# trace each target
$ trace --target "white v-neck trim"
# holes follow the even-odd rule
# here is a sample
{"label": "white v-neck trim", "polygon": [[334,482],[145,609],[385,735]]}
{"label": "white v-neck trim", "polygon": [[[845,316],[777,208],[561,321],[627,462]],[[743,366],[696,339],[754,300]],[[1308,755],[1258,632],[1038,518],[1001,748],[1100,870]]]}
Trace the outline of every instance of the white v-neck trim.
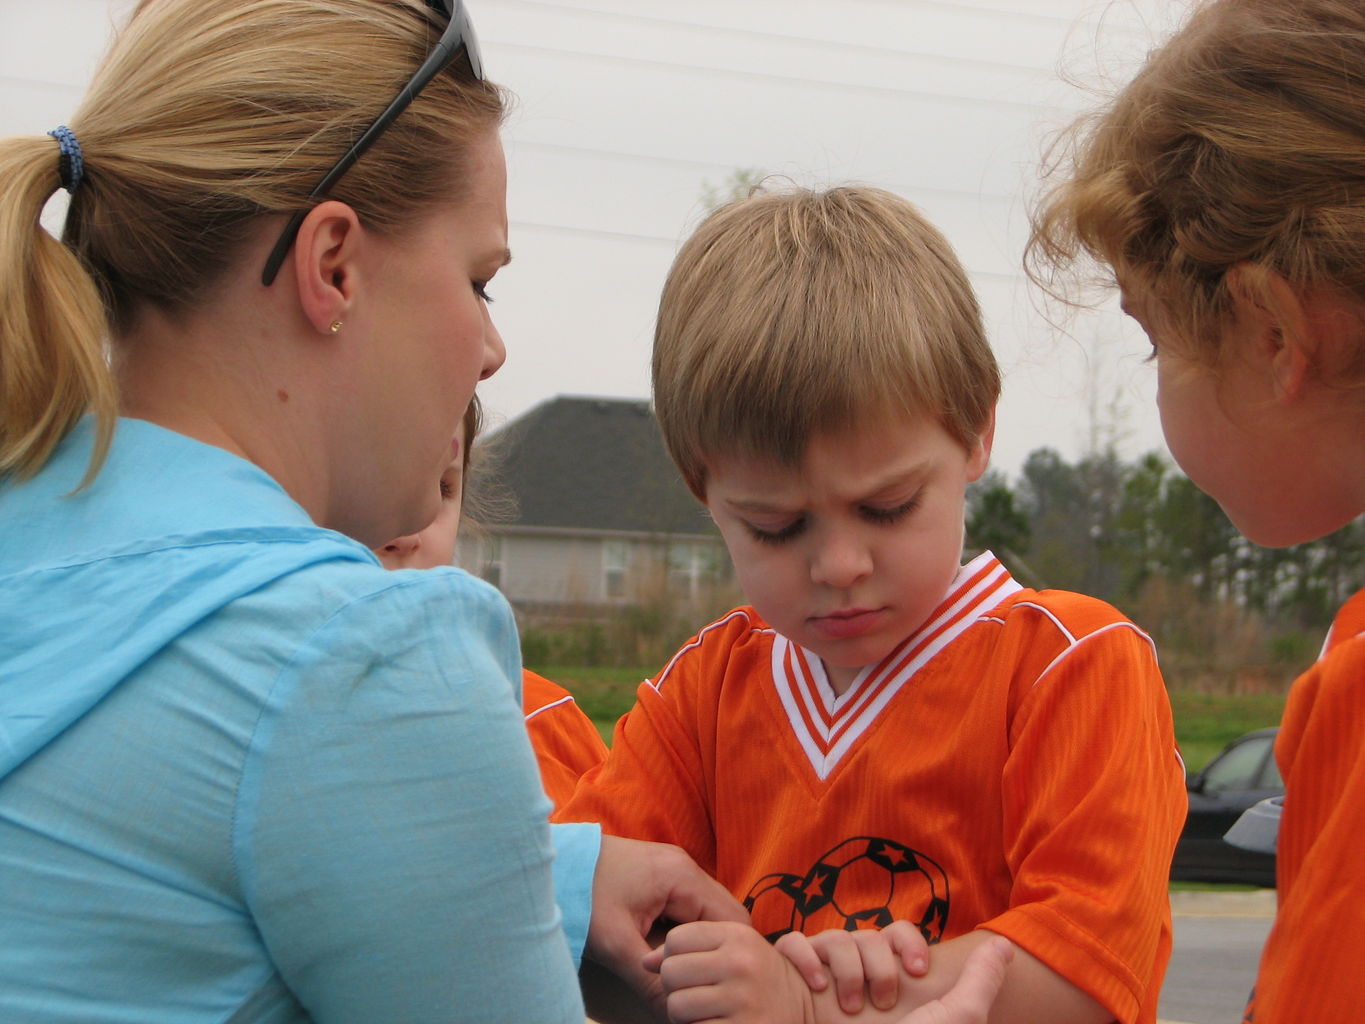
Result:
{"label": "white v-neck trim", "polygon": [[774,685],[795,735],[819,779],[824,780],[897,693],[929,661],[1002,600],[1022,588],[990,552],[985,552],[960,569],[938,607],[921,629],[901,643],[880,663],[861,669],[846,692],[836,697],[819,656],[777,634],[774,638],[771,665]]}

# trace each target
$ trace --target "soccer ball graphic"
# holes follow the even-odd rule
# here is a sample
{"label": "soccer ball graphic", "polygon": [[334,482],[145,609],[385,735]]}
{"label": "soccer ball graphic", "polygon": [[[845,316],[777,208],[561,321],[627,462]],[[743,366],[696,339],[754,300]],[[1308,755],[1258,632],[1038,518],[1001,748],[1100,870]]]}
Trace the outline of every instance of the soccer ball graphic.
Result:
{"label": "soccer ball graphic", "polygon": [[771,941],[792,930],[810,934],[831,928],[853,930],[884,927],[896,919],[914,922],[930,945],[941,940],[949,909],[948,881],[941,867],[929,857],[893,840],[861,836],[848,839],[821,856],[804,875],[773,873],[758,879],[743,900],[756,926]]}

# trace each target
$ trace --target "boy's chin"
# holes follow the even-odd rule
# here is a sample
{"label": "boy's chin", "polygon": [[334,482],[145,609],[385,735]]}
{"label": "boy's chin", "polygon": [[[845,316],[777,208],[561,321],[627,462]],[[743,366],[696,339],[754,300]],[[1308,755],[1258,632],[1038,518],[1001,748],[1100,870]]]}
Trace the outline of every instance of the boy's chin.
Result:
{"label": "boy's chin", "polygon": [[837,689],[839,683],[850,684],[860,672],[881,662],[894,651],[895,644],[873,643],[855,645],[832,645],[827,643],[807,648],[820,657],[827,676]]}

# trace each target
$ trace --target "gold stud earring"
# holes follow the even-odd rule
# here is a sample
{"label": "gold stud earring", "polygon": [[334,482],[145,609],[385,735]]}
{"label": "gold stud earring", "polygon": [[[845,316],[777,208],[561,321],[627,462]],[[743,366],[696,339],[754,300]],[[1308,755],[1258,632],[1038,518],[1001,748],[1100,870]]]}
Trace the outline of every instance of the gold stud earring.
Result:
{"label": "gold stud earring", "polygon": [[343,326],[343,321],[335,320],[330,323],[328,330],[332,334],[338,334]]}

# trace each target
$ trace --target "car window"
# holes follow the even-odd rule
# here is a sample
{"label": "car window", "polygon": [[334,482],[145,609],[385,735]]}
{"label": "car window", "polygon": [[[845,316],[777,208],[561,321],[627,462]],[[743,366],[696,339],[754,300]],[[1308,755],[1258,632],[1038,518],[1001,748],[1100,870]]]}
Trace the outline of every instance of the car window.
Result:
{"label": "car window", "polygon": [[1248,739],[1220,755],[1204,771],[1204,790],[1211,791],[1254,789],[1272,737],[1267,736]]}
{"label": "car window", "polygon": [[1263,772],[1261,788],[1266,789],[1284,789],[1284,785],[1275,757],[1271,756],[1267,761]]}

